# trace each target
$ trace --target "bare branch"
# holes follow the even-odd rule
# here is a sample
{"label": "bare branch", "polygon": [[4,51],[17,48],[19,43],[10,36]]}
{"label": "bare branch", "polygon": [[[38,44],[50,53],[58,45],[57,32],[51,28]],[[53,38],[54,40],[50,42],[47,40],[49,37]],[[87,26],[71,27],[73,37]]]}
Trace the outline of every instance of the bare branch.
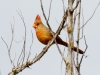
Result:
{"label": "bare branch", "polygon": [[10,51],[12,46],[14,35],[14,25],[12,28],[12,23],[11,25],[12,37],[10,46],[8,52],[10,59],[11,63],[13,63],[11,59]]}
{"label": "bare branch", "polygon": [[[64,16],[58,29],[56,32],[56,34],[55,34],[53,39],[44,47],[41,53],[31,60],[26,63],[23,64],[15,67],[11,70],[13,71],[8,74],[9,75],[13,75],[17,74],[23,70],[27,67],[28,67],[35,63],[39,60],[40,60],[43,55],[48,51],[48,49],[53,43],[55,39],[62,29],[65,22],[67,18],[66,16],[68,15],[64,14]],[[67,14],[67,11],[66,12]]]}
{"label": "bare branch", "polygon": [[22,64],[19,62],[23,61],[21,59],[21,57],[23,53],[23,48],[22,50],[17,61],[17,65],[18,65]]}
{"label": "bare branch", "polygon": [[77,0],[76,5],[73,9],[73,11],[78,7],[79,3],[81,0]]}
{"label": "bare branch", "polygon": [[77,13],[77,8],[78,8],[77,4],[78,6],[80,1],[81,3],[81,0],[77,0],[76,2],[76,8],[74,8],[75,12],[74,17],[74,23],[73,27],[74,25],[73,30],[74,31],[75,24],[76,20],[76,17],[79,15],[80,11]]}
{"label": "bare branch", "polygon": [[[23,39],[24,39],[23,48],[20,56],[22,55],[23,52],[23,59],[22,59],[22,64],[23,64],[25,58],[25,49],[26,49],[26,32],[27,30],[26,30],[26,24],[25,24],[24,18],[20,9],[19,9],[20,13],[18,11],[17,12],[20,17],[24,25],[24,28],[25,28],[25,33]],[[18,61],[19,61],[20,57],[19,58]],[[21,13],[21,14],[20,14]]]}
{"label": "bare branch", "polygon": [[80,0],[79,7],[79,13],[78,18],[78,22],[77,35],[77,42],[76,40],[77,44],[77,50],[76,61],[77,61],[76,64],[78,68],[78,57],[79,53],[78,55],[79,49],[79,44],[80,32],[80,18],[81,6],[81,2]]}
{"label": "bare branch", "polygon": [[[10,44],[10,47],[8,47],[7,43],[5,41],[1,36],[1,38],[5,44],[8,50],[8,54],[10,61],[14,68],[14,63],[11,58],[10,51],[11,50],[14,37],[14,26],[13,24],[13,27],[11,23],[11,30],[12,36]],[[15,19],[14,22],[15,25]],[[13,16],[13,20],[14,18]]]}
{"label": "bare branch", "polygon": [[88,45],[87,45],[85,36],[84,35],[84,39],[86,47],[84,53],[81,58],[79,65],[80,68],[83,58],[83,57],[88,47]]}
{"label": "bare branch", "polygon": [[7,44],[3,38],[1,36],[1,38],[5,44],[7,48],[8,50],[9,48]]}
{"label": "bare branch", "polygon": [[31,29],[32,39],[32,41],[30,46],[29,53],[27,58],[27,62],[28,61],[31,54],[31,50],[33,43],[33,33]]}
{"label": "bare branch", "polygon": [[65,58],[58,45],[56,41],[55,39],[55,41],[56,45],[61,56],[65,63],[66,65],[67,61],[66,59],[65,61]]}
{"label": "bare branch", "polygon": [[43,15],[46,21],[47,25],[51,31],[52,31],[52,30],[49,24],[44,11],[43,7],[42,0],[40,0],[41,7]]}
{"label": "bare branch", "polygon": [[80,29],[82,28],[91,20],[95,13],[97,9],[100,4],[100,2],[99,2],[92,15],[85,23]]}
{"label": "bare branch", "polygon": [[[53,36],[54,39],[54,33],[53,33],[51,28],[45,15],[42,3],[42,0],[40,0],[41,4],[41,8],[44,16],[47,24]],[[58,45],[55,39],[55,43],[57,47],[60,54],[64,60],[66,63],[66,61]]]}
{"label": "bare branch", "polygon": [[62,0],[63,6],[63,11],[65,15],[65,11],[64,0]]}
{"label": "bare branch", "polygon": [[[62,71],[62,67],[63,59],[62,57],[61,66],[61,73]],[[64,46],[63,57],[65,52],[65,47]]]}
{"label": "bare branch", "polygon": [[[83,38],[83,34],[84,26],[82,29],[82,35],[79,39],[79,40]],[[82,15],[83,21],[82,21],[84,25],[84,20],[83,9],[82,10]]]}
{"label": "bare branch", "polygon": [[50,14],[51,8],[52,0],[50,2],[49,12],[48,19],[49,22]]}

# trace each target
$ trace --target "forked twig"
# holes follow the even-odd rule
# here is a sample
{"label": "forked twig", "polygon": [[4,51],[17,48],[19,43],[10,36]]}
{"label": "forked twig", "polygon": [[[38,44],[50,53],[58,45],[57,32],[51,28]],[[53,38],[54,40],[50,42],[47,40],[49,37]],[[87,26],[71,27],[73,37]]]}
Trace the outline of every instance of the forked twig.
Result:
{"label": "forked twig", "polygon": [[76,5],[73,9],[73,11],[77,8],[81,0],[77,0]]}
{"label": "forked twig", "polygon": [[[13,28],[11,23],[11,30],[12,36],[9,48],[5,40],[1,37],[1,38],[5,44],[8,50],[8,54],[10,61],[14,68],[14,63],[11,58],[10,51],[12,47],[12,45],[14,38],[14,29],[15,19],[14,21]],[[14,20],[14,17],[13,18]]]}
{"label": "forked twig", "polygon": [[[23,39],[24,40],[24,43],[23,43],[23,48],[22,48],[22,51],[21,53],[18,60],[17,65],[19,65],[20,64],[19,59],[20,59],[22,54],[23,54],[23,57],[22,57],[22,65],[25,59],[25,49],[26,49],[26,32],[27,30],[26,30],[26,25],[24,20],[24,17],[23,17],[21,10],[19,9],[20,13],[17,11],[18,15],[19,15],[23,23],[24,24],[25,32]],[[20,14],[21,13],[21,14]],[[19,63],[18,62],[19,62]]]}
{"label": "forked twig", "polygon": [[88,45],[87,45],[85,36],[84,35],[84,39],[86,47],[84,53],[81,58],[79,65],[79,68],[81,64],[85,53],[88,47]]}

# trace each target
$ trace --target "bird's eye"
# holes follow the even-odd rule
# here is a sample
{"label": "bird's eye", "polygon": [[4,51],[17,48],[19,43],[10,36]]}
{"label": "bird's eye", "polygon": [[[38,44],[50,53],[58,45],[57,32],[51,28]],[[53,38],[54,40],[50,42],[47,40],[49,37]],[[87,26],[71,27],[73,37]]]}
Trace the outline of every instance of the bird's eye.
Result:
{"label": "bird's eye", "polygon": [[39,25],[39,23],[36,24]]}

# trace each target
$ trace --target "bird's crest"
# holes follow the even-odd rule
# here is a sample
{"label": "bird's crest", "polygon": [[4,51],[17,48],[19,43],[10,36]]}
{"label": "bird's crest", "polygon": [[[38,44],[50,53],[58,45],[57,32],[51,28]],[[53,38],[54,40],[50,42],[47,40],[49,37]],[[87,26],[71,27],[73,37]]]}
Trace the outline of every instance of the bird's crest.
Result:
{"label": "bird's crest", "polygon": [[38,15],[37,15],[35,20],[41,20],[40,16]]}

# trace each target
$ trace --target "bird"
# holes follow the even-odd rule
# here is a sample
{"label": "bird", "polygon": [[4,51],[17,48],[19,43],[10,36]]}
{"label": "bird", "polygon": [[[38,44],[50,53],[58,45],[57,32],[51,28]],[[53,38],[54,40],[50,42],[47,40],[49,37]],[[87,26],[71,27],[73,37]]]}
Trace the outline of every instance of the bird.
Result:
{"label": "bird", "polygon": [[[50,29],[44,25],[42,21],[40,16],[38,15],[37,15],[34,22],[32,26],[35,30],[37,38],[42,44],[46,45],[50,42],[49,41],[53,39],[53,37],[52,33],[53,32],[54,34],[56,34],[52,31],[51,33]],[[64,41],[58,36],[57,35],[56,40],[57,44],[64,45],[62,46],[68,47],[68,43]],[[80,49],[78,49],[79,50],[78,53],[81,54],[85,54],[83,53],[85,52]],[[77,47],[74,46],[72,49],[73,51],[77,52],[77,48]],[[52,43],[55,44],[55,42]]]}

